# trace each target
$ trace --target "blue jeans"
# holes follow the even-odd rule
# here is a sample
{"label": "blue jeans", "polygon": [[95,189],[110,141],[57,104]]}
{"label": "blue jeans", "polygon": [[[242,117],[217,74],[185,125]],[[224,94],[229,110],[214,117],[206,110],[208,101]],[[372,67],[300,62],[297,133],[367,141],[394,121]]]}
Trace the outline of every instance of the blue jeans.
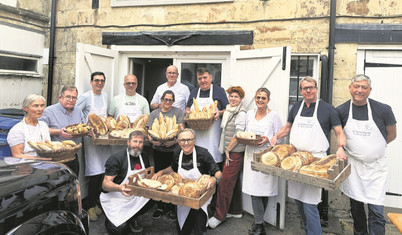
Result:
{"label": "blue jeans", "polygon": [[352,216],[354,223],[354,235],[368,235],[366,234],[374,235],[385,235],[385,227],[386,221],[383,215],[383,205],[378,205],[368,204],[368,209],[369,213],[368,217],[369,233],[367,231],[367,219],[365,210],[364,203],[350,198],[350,203]]}
{"label": "blue jeans", "polygon": [[313,204],[304,203],[300,201],[295,199],[296,204],[298,207],[299,212],[302,218],[303,224],[305,228],[306,235],[320,235],[322,234],[321,227],[319,211],[318,210],[317,205]]}

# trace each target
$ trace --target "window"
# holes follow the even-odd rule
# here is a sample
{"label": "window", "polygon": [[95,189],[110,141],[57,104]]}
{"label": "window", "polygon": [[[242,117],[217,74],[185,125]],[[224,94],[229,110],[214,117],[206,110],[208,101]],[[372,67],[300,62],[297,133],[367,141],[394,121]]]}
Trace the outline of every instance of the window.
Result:
{"label": "window", "polygon": [[200,68],[207,68],[212,76],[213,80],[212,79],[212,83],[218,86],[221,86],[222,64],[220,63],[181,63],[181,82],[186,85],[188,86],[190,91],[194,88],[196,88],[199,86],[197,80],[197,70]]}
{"label": "window", "polygon": [[299,89],[299,80],[306,76],[310,76],[317,80],[319,86],[318,70],[318,66],[319,56],[317,55],[292,55],[291,60],[290,82],[289,95],[289,110],[294,103],[304,98],[300,93]]}
{"label": "window", "polygon": [[111,7],[117,7],[132,6],[136,6],[157,5],[165,5],[184,4],[194,4],[207,3],[228,2],[232,2],[235,0],[110,0],[110,3]]}
{"label": "window", "polygon": [[37,73],[38,71],[38,60],[39,58],[20,56],[4,54],[0,54],[0,71],[3,72],[14,72],[33,73]]}

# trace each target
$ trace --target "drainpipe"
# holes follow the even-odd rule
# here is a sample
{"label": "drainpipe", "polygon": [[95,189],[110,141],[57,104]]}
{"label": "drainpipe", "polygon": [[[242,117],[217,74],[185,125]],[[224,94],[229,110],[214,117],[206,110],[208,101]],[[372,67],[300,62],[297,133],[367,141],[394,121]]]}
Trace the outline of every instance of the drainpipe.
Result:
{"label": "drainpipe", "polygon": [[52,0],[51,18],[50,33],[49,57],[48,71],[48,75],[47,96],[47,106],[51,105],[52,98],[53,78],[54,57],[54,51],[55,31],[56,10],[56,6],[57,0]]}
{"label": "drainpipe", "polygon": [[322,55],[320,56],[321,66],[321,80],[320,91],[320,95],[321,99],[327,102],[328,102],[328,63],[328,58],[326,55]]}
{"label": "drainpipe", "polygon": [[327,103],[332,104],[333,83],[334,62],[335,41],[335,34],[336,14],[336,0],[331,0],[330,13],[329,37],[328,56],[328,99]]}

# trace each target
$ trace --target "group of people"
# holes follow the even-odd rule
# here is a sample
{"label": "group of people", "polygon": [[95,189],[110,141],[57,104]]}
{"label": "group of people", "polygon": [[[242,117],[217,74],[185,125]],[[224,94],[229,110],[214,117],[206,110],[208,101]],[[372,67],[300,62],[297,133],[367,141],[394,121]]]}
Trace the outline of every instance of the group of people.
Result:
{"label": "group of people", "polygon": [[[58,103],[45,108],[45,99],[38,95],[28,95],[22,104],[26,115],[23,120],[10,130],[8,141],[14,157],[47,160],[39,157],[27,144],[27,140],[36,141],[72,139],[77,143],[82,140],[67,133],[65,127],[72,124],[86,122],[89,114],[94,113],[105,117],[126,114],[132,123],[143,113],[151,113],[146,127],[151,127],[154,120],[161,114],[168,117],[175,116],[181,130],[176,139],[166,142],[161,142],[138,131],[131,132],[127,144],[127,149],[93,145],[91,137],[84,137],[85,175],[89,177],[88,204],[90,220],[95,221],[103,209],[106,216],[105,224],[108,231],[114,234],[123,234],[129,230],[137,232],[142,230],[136,218],[154,206],[154,201],[131,195],[127,186],[129,176],[151,165],[143,146],[146,138],[152,145],[152,153],[155,170],[154,179],[158,179],[162,174],[176,172],[184,178],[196,179],[203,174],[212,175],[208,187],[217,186],[217,194],[198,210],[159,202],[152,215],[156,220],[166,213],[171,221],[177,221],[179,234],[205,234],[207,227],[215,228],[227,218],[242,218],[242,192],[250,196],[255,221],[248,230],[249,234],[265,234],[264,216],[269,198],[278,194],[278,177],[251,170],[251,164],[253,153],[281,143],[284,137],[289,136],[289,141],[298,151],[308,151],[318,158],[326,157],[332,129],[335,133],[338,146],[336,153],[338,159],[348,160],[352,167],[351,174],[341,186],[341,191],[349,197],[355,234],[385,234],[385,220],[383,214],[387,168],[385,151],[387,144],[396,139],[396,121],[390,106],[368,98],[372,89],[370,78],[364,75],[357,75],[352,78],[349,88],[352,99],[336,108],[317,98],[317,83],[312,77],[305,77],[298,83],[303,99],[292,106],[286,124],[282,125],[279,114],[268,107],[271,92],[266,88],[259,88],[254,95],[256,108],[248,111],[242,102],[246,94],[240,85],[229,87],[226,91],[221,87],[212,84],[212,77],[206,68],[197,69],[197,80],[199,87],[191,91],[177,80],[179,74],[176,66],[172,65],[166,69],[167,82],[158,87],[149,106],[146,99],[136,92],[138,81],[135,75],[129,74],[124,79],[125,93],[113,98],[111,104],[107,105],[107,95],[102,90],[107,79],[101,71],[91,74],[91,90],[79,96],[75,86],[63,86]],[[294,199],[303,222],[306,234],[321,234],[320,216],[316,205],[321,201],[321,188],[288,181],[288,196]],[[217,101],[217,108],[214,112],[214,121],[209,130],[193,130],[185,127],[184,118],[193,108],[193,98],[197,100],[200,109]],[[252,132],[263,137],[258,146],[240,144],[235,137],[238,131]],[[79,168],[77,159],[66,163],[78,176]],[[369,214],[368,227],[364,207],[368,203]],[[242,182],[239,173],[243,173]]]}

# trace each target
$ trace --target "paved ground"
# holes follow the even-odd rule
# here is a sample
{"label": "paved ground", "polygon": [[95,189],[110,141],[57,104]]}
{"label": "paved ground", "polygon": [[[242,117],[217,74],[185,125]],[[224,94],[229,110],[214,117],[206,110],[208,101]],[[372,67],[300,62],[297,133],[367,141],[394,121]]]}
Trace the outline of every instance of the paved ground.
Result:
{"label": "paved ground", "polygon": [[[143,232],[138,234],[147,235],[155,234],[160,235],[173,235],[177,234],[175,222],[171,222],[166,216],[163,216],[157,220],[152,219],[152,212],[155,210],[153,209],[148,212],[139,218],[139,222],[144,228]],[[215,229],[208,229],[207,233],[211,235],[218,235],[227,234],[234,235],[247,234],[248,229],[253,222],[253,216],[247,213],[244,213],[242,219],[230,218],[225,221]],[[265,224],[267,234],[272,235],[301,235],[303,232],[298,214],[296,213],[297,209],[294,203],[288,202],[287,206],[285,222],[285,230],[280,230],[275,227],[268,224]],[[327,227],[323,227],[323,235],[353,235],[353,228],[352,221],[349,217],[345,219],[330,219]],[[102,214],[95,223],[90,223],[90,235],[108,235],[104,225],[104,215]],[[395,235],[400,234],[392,224],[387,223],[386,228],[386,235]]]}

